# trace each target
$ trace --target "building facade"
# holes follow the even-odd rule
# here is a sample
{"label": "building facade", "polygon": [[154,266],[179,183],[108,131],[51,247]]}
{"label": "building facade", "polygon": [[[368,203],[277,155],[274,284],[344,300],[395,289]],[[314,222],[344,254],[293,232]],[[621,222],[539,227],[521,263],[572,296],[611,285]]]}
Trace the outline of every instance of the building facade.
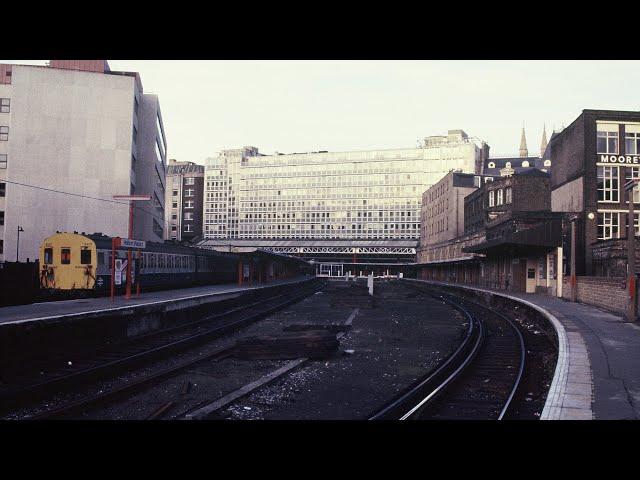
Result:
{"label": "building facade", "polygon": [[180,162],[173,159],[169,161],[167,173],[166,206],[166,222],[168,226],[165,237],[170,240],[192,242],[202,239],[203,223],[204,188],[204,175],[205,167],[188,161]]}
{"label": "building facade", "polygon": [[[626,181],[640,177],[640,111],[583,110],[581,114],[567,127],[549,140],[553,165],[551,176],[551,202],[553,212],[573,212],[576,225],[576,275],[590,275],[594,273],[594,261],[605,259],[607,255],[601,244],[609,240],[626,238],[626,227],[628,223],[628,199],[623,187]],[[638,207],[637,205],[634,221],[636,235],[640,234]],[[637,187],[633,193],[634,205],[640,204],[640,192]],[[598,257],[594,259],[594,248]],[[613,246],[616,242],[607,242]]]}
{"label": "building facade", "polygon": [[[420,233],[420,209],[422,193],[453,168],[472,173],[482,167],[484,146],[460,130],[450,130],[446,136],[427,137],[420,148],[342,152],[321,152],[263,155],[254,147],[223,151],[217,157],[207,159],[205,185],[205,209],[204,236],[212,243],[236,240],[270,242],[288,241],[288,250],[311,240],[314,248],[332,248],[342,241],[351,241],[356,249],[358,244],[381,240],[386,241],[385,249],[380,250],[381,255],[398,253],[393,249],[396,242],[413,242],[413,256]],[[344,254],[351,259],[356,250],[350,250]]]}
{"label": "building facade", "polygon": [[425,191],[422,197],[421,216],[421,234],[416,258],[418,263],[423,263],[457,261],[464,257],[471,257],[462,253],[461,248],[481,239],[473,237],[464,238],[465,216],[465,197],[481,187],[488,178],[478,175],[453,171],[444,176],[440,181]]}
{"label": "building facade", "polygon": [[54,61],[48,66],[0,65],[0,260],[15,261],[18,226],[22,229],[20,234],[19,259],[36,259],[41,240],[58,231],[98,232],[124,237],[128,235],[129,206],[127,202],[113,202],[113,195],[150,194],[153,201],[135,205],[133,238],[156,241],[163,239],[166,162],[167,145],[157,96],[144,94],[138,73],[111,71],[106,61]]}

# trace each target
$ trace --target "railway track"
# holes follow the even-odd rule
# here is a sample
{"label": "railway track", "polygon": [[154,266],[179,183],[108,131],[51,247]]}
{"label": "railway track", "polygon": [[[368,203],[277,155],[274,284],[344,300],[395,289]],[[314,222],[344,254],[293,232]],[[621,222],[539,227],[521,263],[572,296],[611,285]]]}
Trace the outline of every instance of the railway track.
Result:
{"label": "railway track", "polygon": [[488,419],[502,420],[507,417],[524,371],[526,351],[522,334],[513,321],[501,313],[467,300],[459,300],[445,294],[433,294],[463,312],[468,320],[469,326],[463,341],[456,351],[435,371],[399,396],[382,409],[369,416],[370,420],[460,419],[465,420]]}
{"label": "railway track", "polygon": [[[79,384],[111,378],[121,372],[158,360],[203,344],[224,334],[242,327],[301,300],[322,288],[323,282],[313,282],[298,289],[267,298],[259,298],[251,303],[199,319],[188,324],[164,330],[105,350],[96,356],[77,363],[72,370],[55,370],[45,375],[23,377],[10,388],[5,388],[0,394],[0,408],[4,414],[14,408],[23,407],[25,402],[31,404]],[[170,367],[141,377],[124,385],[68,402],[27,418],[36,419],[61,418],[82,410],[104,404],[148,386],[205,360],[214,361],[225,358],[232,353],[230,348],[215,351],[206,355],[184,361]]]}

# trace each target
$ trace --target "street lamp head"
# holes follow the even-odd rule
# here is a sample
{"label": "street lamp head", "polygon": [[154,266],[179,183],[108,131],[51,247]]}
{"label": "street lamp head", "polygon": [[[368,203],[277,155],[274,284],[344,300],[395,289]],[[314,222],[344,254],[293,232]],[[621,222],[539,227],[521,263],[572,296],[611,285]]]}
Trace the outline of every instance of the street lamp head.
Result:
{"label": "street lamp head", "polygon": [[20,226],[18,226],[18,232],[24,232],[24,229]]}

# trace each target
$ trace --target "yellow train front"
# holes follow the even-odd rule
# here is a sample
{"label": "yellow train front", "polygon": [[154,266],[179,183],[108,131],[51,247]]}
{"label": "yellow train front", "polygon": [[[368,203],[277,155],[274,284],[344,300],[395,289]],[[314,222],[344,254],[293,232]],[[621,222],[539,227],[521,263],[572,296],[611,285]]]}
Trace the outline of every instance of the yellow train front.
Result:
{"label": "yellow train front", "polygon": [[[43,240],[40,250],[40,285],[42,290],[51,293],[63,293],[71,297],[90,295],[108,295],[110,291],[112,267],[112,238],[101,234],[57,233]],[[230,283],[237,280],[238,256],[233,254],[227,254],[196,248],[147,241],[145,249],[140,251],[133,249],[132,254],[133,264],[131,270],[133,286],[138,278],[142,291],[172,288],[182,288],[197,285],[220,283]],[[127,248],[117,247],[115,253],[115,270],[114,285],[119,293],[124,290],[126,283],[126,274]]]}

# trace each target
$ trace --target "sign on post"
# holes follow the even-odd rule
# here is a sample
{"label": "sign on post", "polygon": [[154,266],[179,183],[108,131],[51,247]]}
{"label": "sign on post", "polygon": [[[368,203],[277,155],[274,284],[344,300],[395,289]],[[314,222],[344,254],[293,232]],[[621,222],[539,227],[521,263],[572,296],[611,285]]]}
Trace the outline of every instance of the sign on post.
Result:
{"label": "sign on post", "polygon": [[146,247],[146,242],[141,240],[128,239],[122,238],[121,241],[120,245],[125,248],[145,249]]}

